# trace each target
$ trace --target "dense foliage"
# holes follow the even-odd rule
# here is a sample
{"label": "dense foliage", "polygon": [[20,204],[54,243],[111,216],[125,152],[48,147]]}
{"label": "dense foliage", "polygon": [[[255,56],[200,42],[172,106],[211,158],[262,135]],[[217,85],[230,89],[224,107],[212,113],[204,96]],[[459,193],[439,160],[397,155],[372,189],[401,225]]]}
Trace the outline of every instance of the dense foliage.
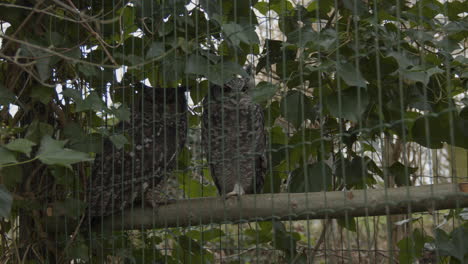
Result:
{"label": "dense foliage", "polygon": [[[154,87],[188,86],[193,103],[189,119],[191,141],[179,159],[177,175],[180,186],[188,197],[216,195],[199,152],[200,102],[206,94],[210,83],[221,84],[234,75],[247,76],[243,66],[248,60],[255,59],[258,83],[251,93],[254,99],[264,106],[269,139],[269,173],[264,192],[296,192],[372,188],[383,182],[388,188],[414,184],[417,168],[409,166],[403,158],[388,162],[374,159],[383,157],[382,142],[395,140],[434,149],[443,148],[445,144],[468,149],[468,62],[466,51],[468,2],[464,1],[441,2],[434,0],[400,1],[343,1],[321,0],[302,5],[280,0],[260,2],[250,0],[218,1],[200,0],[196,5],[187,0],[153,1],[108,1],[2,0],[0,4],[0,20],[3,31],[0,53],[0,184],[0,230],[3,235],[19,227],[19,245],[3,236],[0,250],[8,252],[5,257],[13,256],[12,246],[19,247],[24,254],[28,254],[28,245],[39,248],[35,254],[60,261],[74,259],[89,260],[88,250],[102,245],[89,243],[87,235],[75,230],[86,229],[83,218],[86,208],[86,188],[94,155],[102,150],[103,139],[108,138],[119,148],[131,146],[131,140],[113,131],[112,126],[122,120],[128,120],[132,104],[139,97],[134,84],[146,80]],[[214,254],[203,247],[210,243],[226,244],[225,230],[209,229],[175,229],[168,233],[149,232],[138,238],[121,231],[102,253],[116,255],[137,261],[162,260],[172,263],[205,263],[214,262]],[[468,237],[467,224],[448,234],[439,229],[434,239],[419,231],[399,242],[401,263],[420,257],[424,243],[435,243],[440,257],[449,256],[454,263],[466,261]],[[243,230],[245,246],[264,244],[283,252],[282,258],[295,263],[307,263],[307,256],[296,249],[300,234],[287,230],[282,222],[260,222],[257,227]],[[163,239],[171,242],[172,251],[155,249],[154,244],[164,244]],[[279,37],[259,34],[261,28],[275,31]],[[354,220],[341,221],[343,227],[353,230]],[[457,210],[448,217],[460,217]],[[20,216],[19,226],[12,220]]]}

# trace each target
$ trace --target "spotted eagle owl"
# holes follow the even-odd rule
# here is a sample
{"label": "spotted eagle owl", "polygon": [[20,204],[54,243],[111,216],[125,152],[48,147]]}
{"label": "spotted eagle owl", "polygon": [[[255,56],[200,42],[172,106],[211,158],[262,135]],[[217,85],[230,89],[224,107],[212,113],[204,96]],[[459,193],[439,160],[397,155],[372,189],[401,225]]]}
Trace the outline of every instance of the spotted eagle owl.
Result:
{"label": "spotted eagle owl", "polygon": [[253,84],[253,80],[249,78],[235,78],[221,86],[215,85],[211,86],[209,94],[204,98],[203,105],[202,140],[210,169],[211,175],[220,194],[226,198],[235,195],[260,193],[263,186],[266,169],[266,159],[265,155],[266,139],[264,128],[264,117],[262,107],[253,101],[247,92]]}
{"label": "spotted eagle owl", "polygon": [[91,218],[110,215],[121,211],[141,201],[156,207],[158,202],[155,193],[160,193],[162,184],[175,165],[178,152],[183,148],[186,138],[187,125],[186,110],[187,106],[185,92],[185,88],[153,88],[142,85],[143,87],[135,97],[137,102],[133,104],[130,120],[126,122],[121,122],[115,126],[116,133],[122,133],[127,136],[131,144],[125,148],[117,149],[109,140],[105,140],[102,154],[96,156],[92,172],[92,178],[90,182],[89,208],[88,212]]}

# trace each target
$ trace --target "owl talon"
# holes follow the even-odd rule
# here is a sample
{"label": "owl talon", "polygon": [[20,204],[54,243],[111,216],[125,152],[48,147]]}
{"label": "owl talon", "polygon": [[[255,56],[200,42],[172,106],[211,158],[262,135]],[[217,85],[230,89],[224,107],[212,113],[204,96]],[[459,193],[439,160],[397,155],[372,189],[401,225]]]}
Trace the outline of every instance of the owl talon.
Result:
{"label": "owl talon", "polygon": [[225,197],[226,200],[232,197],[236,197],[234,196],[240,197],[239,193],[238,193],[234,191],[233,192],[227,193]]}
{"label": "owl talon", "polygon": [[153,208],[157,208],[162,205],[164,205],[171,204],[176,202],[176,199],[159,190],[155,189],[148,191],[146,195],[145,203]]}
{"label": "owl talon", "polygon": [[152,208],[155,209],[159,208],[161,206],[176,203],[176,201],[178,200],[170,198],[172,199],[161,200],[153,201],[155,200],[146,201],[146,204]]}
{"label": "owl talon", "polygon": [[233,191],[230,192],[226,194],[226,199],[229,199],[231,197],[237,196],[239,199],[241,195],[245,194],[245,192],[243,188],[240,184],[235,184]]}

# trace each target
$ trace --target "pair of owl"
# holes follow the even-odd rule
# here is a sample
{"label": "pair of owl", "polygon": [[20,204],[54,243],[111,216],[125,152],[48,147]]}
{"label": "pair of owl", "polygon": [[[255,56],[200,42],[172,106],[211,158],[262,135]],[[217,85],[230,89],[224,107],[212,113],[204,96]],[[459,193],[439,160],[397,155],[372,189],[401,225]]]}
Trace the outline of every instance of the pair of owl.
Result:
{"label": "pair of owl", "polygon": [[[156,207],[167,200],[162,193],[163,184],[175,166],[178,154],[185,144],[187,132],[187,101],[185,88],[170,89],[143,87],[140,93],[141,100],[132,105],[130,122],[119,122],[115,129],[127,135],[131,142],[131,148],[116,149],[110,141],[104,141],[103,153],[96,156],[93,166],[89,189],[88,214],[93,218],[102,217],[120,212],[139,203],[145,203]],[[247,92],[253,85],[252,78],[235,78],[221,86],[212,85],[208,94],[203,101],[202,134],[202,143],[212,177],[221,196],[227,197],[245,194],[260,193],[263,185],[266,168],[265,150],[266,146],[266,136],[264,130],[264,117],[262,107],[253,101]]]}

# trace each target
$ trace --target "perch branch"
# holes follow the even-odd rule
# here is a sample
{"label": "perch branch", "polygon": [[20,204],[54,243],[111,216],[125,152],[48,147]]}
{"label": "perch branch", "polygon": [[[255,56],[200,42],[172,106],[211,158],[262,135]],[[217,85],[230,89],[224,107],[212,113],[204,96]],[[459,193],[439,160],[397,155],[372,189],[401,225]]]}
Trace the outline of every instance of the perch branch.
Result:
{"label": "perch branch", "polygon": [[436,210],[468,207],[468,182],[464,183],[428,185],[413,187],[403,187],[384,190],[378,189],[306,193],[284,193],[249,195],[245,195],[238,198],[230,198],[226,200],[219,197],[181,200],[159,207],[156,212],[148,208],[135,208],[123,212],[123,214],[105,218],[103,226],[108,230],[137,229],[150,229],[166,227],[183,227],[217,223],[233,223],[272,219],[285,220],[319,219],[344,217],[346,213],[349,217],[387,215],[387,209],[390,214],[399,214],[412,213]]}

